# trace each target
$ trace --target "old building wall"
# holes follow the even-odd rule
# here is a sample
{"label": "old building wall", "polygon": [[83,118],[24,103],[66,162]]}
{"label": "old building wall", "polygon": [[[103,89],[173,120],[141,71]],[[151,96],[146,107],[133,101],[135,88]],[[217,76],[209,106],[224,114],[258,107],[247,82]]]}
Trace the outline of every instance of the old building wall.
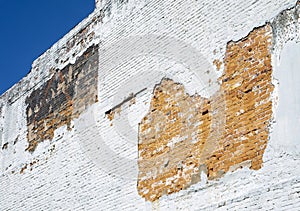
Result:
{"label": "old building wall", "polygon": [[[298,99],[294,91],[299,89],[296,79],[288,78],[282,71],[298,75],[292,58],[299,59],[299,4],[294,0],[254,1],[187,1],[135,0],[96,1],[97,6],[94,12],[32,63],[32,71],[0,98],[0,192],[0,210],[220,210],[261,209],[296,210],[300,207],[299,182],[299,148],[295,147],[299,142],[293,128],[288,126],[290,121],[296,125],[299,116]],[[295,107],[288,108],[289,103],[282,103],[281,99],[291,99]],[[289,108],[293,113],[283,114]],[[286,136],[289,141],[281,140]]]}
{"label": "old building wall", "polygon": [[[224,73],[218,80],[222,83],[219,90],[208,99],[202,99],[198,96],[190,97],[184,95],[185,90],[172,82],[164,80],[154,91],[149,112],[140,124],[139,139],[139,177],[138,188],[142,196],[151,201],[155,201],[163,194],[177,192],[200,180],[200,172],[202,167],[209,179],[216,179],[230,170],[234,170],[245,165],[256,170],[260,169],[262,165],[262,159],[267,143],[272,114],[272,103],[271,94],[273,90],[271,60],[272,34],[270,25],[266,25],[253,31],[244,39],[236,43],[232,42],[228,44],[224,60]],[[217,123],[224,118],[224,123],[217,127],[211,125]],[[223,102],[226,109],[221,109]]]}

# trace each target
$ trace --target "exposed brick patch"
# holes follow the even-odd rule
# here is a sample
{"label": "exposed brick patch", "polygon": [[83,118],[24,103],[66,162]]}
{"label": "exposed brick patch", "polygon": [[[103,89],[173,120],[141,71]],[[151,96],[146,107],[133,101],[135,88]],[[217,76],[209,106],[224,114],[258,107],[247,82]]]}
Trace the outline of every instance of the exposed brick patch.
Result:
{"label": "exposed brick patch", "polygon": [[27,150],[31,152],[35,150],[36,146],[41,142],[47,139],[52,139],[54,135],[54,130],[66,124],[70,130],[70,124],[72,119],[77,117],[90,105],[97,101],[97,88],[98,66],[98,46],[92,46],[81,56],[76,60],[75,64],[70,64],[61,70],[57,70],[50,80],[45,83],[41,88],[34,90],[26,100],[27,108],[26,112],[27,114],[27,119],[28,131],[27,136],[29,144]]}
{"label": "exposed brick patch", "polygon": [[[252,31],[246,38],[236,42],[228,42],[224,63],[224,73],[219,79],[222,83],[218,92],[209,99],[205,99],[200,96],[190,96],[186,94],[183,85],[176,83],[166,78],[155,88],[149,111],[140,124],[139,129],[139,158],[138,163],[139,167],[138,190],[139,194],[147,200],[154,201],[163,195],[179,191],[200,180],[200,170],[204,171],[210,179],[218,178],[227,172],[246,165],[256,170],[262,167],[262,157],[268,141],[270,119],[272,115],[272,104],[271,95],[273,88],[271,81],[272,70],[270,49],[272,45],[272,35],[270,26],[266,25]],[[221,105],[226,105],[221,110]]]}
{"label": "exposed brick patch", "polygon": [[[183,85],[175,83],[172,80],[164,79],[159,86],[154,89],[154,96],[151,101],[150,112],[142,121],[140,125],[139,138],[139,181],[138,186],[140,194],[151,201],[159,197],[164,193],[170,193],[175,192],[184,188],[191,183],[192,175],[197,173],[197,169],[199,164],[197,155],[202,151],[205,141],[209,135],[211,120],[211,107],[209,101],[199,96],[190,96],[186,94]],[[149,178],[149,172],[152,176]]]}
{"label": "exposed brick patch", "polygon": [[213,64],[217,67],[215,68],[219,71],[221,68],[222,62],[220,60],[216,59],[213,61]]}
{"label": "exposed brick patch", "polygon": [[23,174],[26,169],[27,169],[28,165],[29,164],[25,164],[22,168],[21,167],[20,174]]}

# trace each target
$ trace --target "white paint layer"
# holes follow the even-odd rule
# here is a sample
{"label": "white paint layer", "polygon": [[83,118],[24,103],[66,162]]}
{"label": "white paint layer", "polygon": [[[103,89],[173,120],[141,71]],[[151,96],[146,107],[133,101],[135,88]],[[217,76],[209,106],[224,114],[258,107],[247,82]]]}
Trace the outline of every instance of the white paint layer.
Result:
{"label": "white paint layer", "polygon": [[279,149],[281,148],[282,151],[296,155],[300,158],[300,103],[300,59],[300,43],[296,43],[291,41],[286,44],[281,53],[280,58],[280,63],[274,69],[274,77],[279,81],[278,90],[278,106],[276,114],[276,124],[275,122],[272,135],[272,139],[276,140]]}
{"label": "white paint layer", "polygon": [[[275,67],[275,77],[279,79],[279,103],[274,131],[265,154],[263,168],[257,171],[253,171],[246,168],[227,174],[219,180],[205,182],[206,178],[202,174],[203,181],[181,192],[163,197],[154,204],[145,201],[137,194],[137,173],[138,139],[137,134],[138,124],[147,112],[154,87],[165,76],[183,84],[190,94],[198,93],[204,96],[210,96],[218,85],[214,80],[223,73],[212,66],[214,59],[223,60],[226,44],[231,40],[238,40],[244,37],[254,28],[272,20],[279,12],[295,5],[296,0],[248,0],[230,0],[226,1],[206,0],[201,1],[189,0],[131,0],[127,1],[115,0],[97,1],[97,7],[93,13],[34,62],[32,70],[22,81],[0,97],[0,144],[8,143],[8,148],[0,151],[0,210],[173,210],[299,210],[300,204],[300,161],[295,154],[299,154],[299,81],[299,44],[288,44],[281,55],[281,63]],[[41,143],[33,154],[25,151],[27,145],[26,98],[31,91],[39,87],[52,76],[54,70],[73,62],[93,43],[99,44],[100,52],[107,52],[100,55],[98,86],[99,90],[99,102],[88,108],[84,114],[72,122],[73,130],[68,132],[64,126],[58,129],[53,140]],[[299,37],[297,31],[289,22],[279,22],[278,26],[286,30],[276,32],[277,37],[275,51],[285,45],[288,37]],[[104,114],[132,94],[136,94],[136,103],[130,106],[126,102],[111,123]],[[198,54],[202,56],[196,65],[188,63],[186,59]],[[159,38],[171,38],[175,43],[162,45]],[[131,41],[137,41],[142,36],[144,45],[140,46]],[[175,44],[182,45],[179,52],[171,48]],[[292,23],[299,23],[299,19],[294,15]],[[185,53],[191,49],[200,54]],[[20,171],[26,164],[28,165],[21,175]],[[210,78],[215,85],[209,87]],[[151,48],[156,43],[160,48]],[[74,40],[77,44],[71,47]],[[31,166],[32,161],[38,162]],[[112,49],[122,51],[107,51]],[[294,10],[290,14],[297,14]],[[158,39],[145,39],[154,37]],[[140,53],[136,55],[131,52]]]}

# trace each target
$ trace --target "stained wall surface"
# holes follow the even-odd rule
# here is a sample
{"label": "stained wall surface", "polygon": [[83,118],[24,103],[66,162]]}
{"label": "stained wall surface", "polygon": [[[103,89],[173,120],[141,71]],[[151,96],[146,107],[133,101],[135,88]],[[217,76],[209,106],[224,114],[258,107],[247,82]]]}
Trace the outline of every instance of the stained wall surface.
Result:
{"label": "stained wall surface", "polygon": [[96,1],[95,11],[32,63],[32,72],[0,97],[0,210],[258,210],[299,210],[300,204],[300,158],[298,129],[300,112],[298,94],[299,86],[298,79],[300,28],[300,3],[294,0],[254,1],[186,1],[156,0]]}

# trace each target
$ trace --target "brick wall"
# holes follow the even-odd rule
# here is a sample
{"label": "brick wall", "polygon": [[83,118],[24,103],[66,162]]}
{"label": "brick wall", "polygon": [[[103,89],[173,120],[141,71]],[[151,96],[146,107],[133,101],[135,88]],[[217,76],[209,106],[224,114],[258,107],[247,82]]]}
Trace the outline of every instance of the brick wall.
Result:
{"label": "brick wall", "polygon": [[[298,117],[298,110],[282,102],[282,93],[291,93],[299,88],[296,82],[280,87],[280,81],[285,81],[286,74],[277,74],[282,71],[294,73],[293,65],[284,66],[288,46],[298,47],[295,41],[299,42],[299,4],[294,0],[254,1],[132,1],[96,1],[97,7],[94,12],[34,62],[30,74],[0,97],[0,161],[0,210],[191,210],[220,210],[261,209],[296,210],[300,207],[299,182],[299,152],[296,146],[297,140],[282,119],[282,111],[292,109],[294,115],[287,115],[288,121],[292,121],[293,116]],[[276,134],[281,131],[294,141],[285,143]],[[296,59],[299,51],[293,50]]]}
{"label": "brick wall", "polygon": [[[267,25],[253,31],[244,39],[236,43],[232,42],[228,44],[224,60],[224,73],[219,79],[222,83],[220,90],[209,99],[203,99],[199,96],[192,97],[185,95],[184,88],[169,81],[163,80],[161,84],[155,88],[149,112],[140,125],[139,144],[139,178],[138,188],[141,195],[151,201],[155,201],[163,194],[176,192],[186,188],[200,180],[200,169],[204,170],[210,180],[220,177],[230,170],[239,168],[246,164],[252,169],[260,169],[262,165],[262,159],[268,140],[270,122],[272,114],[272,102],[271,95],[273,88],[271,77],[272,70],[271,65],[271,27]],[[223,117],[226,123],[217,128],[211,127],[215,117],[218,123]],[[218,108],[225,104],[225,109]],[[216,104],[213,110],[211,104]]]}

